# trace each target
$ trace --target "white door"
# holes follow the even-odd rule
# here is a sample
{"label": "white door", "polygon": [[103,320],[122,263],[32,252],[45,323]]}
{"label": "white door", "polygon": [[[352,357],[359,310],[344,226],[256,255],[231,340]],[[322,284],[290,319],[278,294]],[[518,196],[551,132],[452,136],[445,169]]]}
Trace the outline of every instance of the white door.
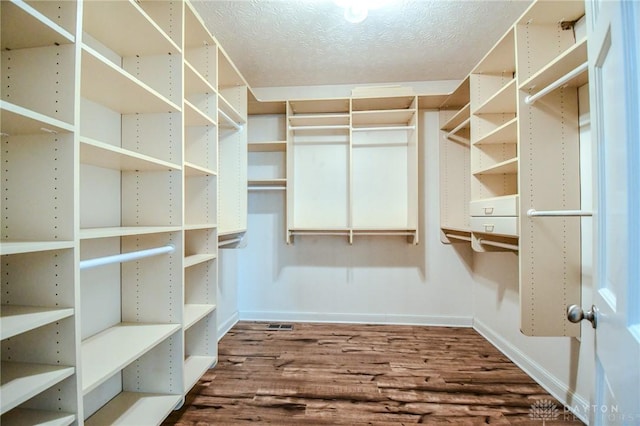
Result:
{"label": "white door", "polygon": [[591,425],[640,425],[640,150],[640,104],[638,99],[640,84],[640,1],[587,0],[589,73],[590,77],[592,132],[594,147],[596,177],[594,263],[594,303],[598,311],[595,335],[596,385],[594,405],[590,407]]}

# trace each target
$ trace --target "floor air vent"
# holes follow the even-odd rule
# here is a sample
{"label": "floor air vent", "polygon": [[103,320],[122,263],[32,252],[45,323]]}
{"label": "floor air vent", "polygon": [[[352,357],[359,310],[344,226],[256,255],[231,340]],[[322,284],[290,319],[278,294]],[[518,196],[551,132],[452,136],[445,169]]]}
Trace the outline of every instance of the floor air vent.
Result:
{"label": "floor air vent", "polygon": [[267,329],[270,330],[278,330],[289,331],[293,330],[293,325],[291,324],[282,324],[272,323],[267,325]]}

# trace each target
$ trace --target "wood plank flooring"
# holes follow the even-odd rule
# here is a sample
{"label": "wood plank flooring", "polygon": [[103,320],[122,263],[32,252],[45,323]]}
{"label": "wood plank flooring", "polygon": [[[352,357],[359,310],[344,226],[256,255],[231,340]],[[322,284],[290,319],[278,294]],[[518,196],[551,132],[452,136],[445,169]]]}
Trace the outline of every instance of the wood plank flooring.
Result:
{"label": "wood plank flooring", "polygon": [[[295,323],[291,331],[269,330],[267,323],[239,322],[219,343],[219,365],[206,373],[188,396],[184,406],[170,415],[163,425],[248,424],[306,425],[461,424],[543,424],[542,417],[546,417],[545,425],[581,423],[564,414],[563,406],[473,329],[465,328],[373,325]],[[532,407],[536,402],[556,405],[558,415],[536,415]]]}

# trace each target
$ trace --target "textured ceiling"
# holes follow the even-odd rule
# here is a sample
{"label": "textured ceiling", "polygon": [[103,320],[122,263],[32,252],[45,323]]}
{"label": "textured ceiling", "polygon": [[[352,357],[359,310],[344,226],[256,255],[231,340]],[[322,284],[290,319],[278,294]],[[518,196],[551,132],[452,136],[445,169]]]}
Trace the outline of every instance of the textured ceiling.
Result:
{"label": "textured ceiling", "polygon": [[380,83],[461,79],[465,76],[526,8],[531,3],[526,0],[510,1],[488,0],[393,0],[382,8],[370,11],[368,19],[358,24],[351,24],[344,19],[342,10],[332,1],[292,0],[270,1],[263,0],[239,1],[197,0],[192,2],[212,33],[221,44],[252,87],[270,87],[360,83]]}

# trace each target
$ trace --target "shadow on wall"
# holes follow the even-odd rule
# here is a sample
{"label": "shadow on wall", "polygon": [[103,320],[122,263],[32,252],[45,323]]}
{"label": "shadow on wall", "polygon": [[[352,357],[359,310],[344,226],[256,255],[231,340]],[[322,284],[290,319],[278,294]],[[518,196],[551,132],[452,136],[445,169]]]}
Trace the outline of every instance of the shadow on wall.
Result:
{"label": "shadow on wall", "polygon": [[519,273],[518,254],[511,252],[486,252],[474,254],[473,268],[474,277],[477,285],[483,287],[495,294],[496,307],[499,308],[504,301],[507,292],[512,293],[512,297],[518,298],[519,290]]}
{"label": "shadow on wall", "polygon": [[285,267],[302,265],[318,268],[326,267],[339,268],[363,267],[384,269],[395,268],[418,268],[422,281],[426,280],[426,246],[424,236],[420,235],[421,244],[415,245],[408,243],[405,237],[379,237],[365,236],[355,237],[353,245],[349,244],[346,237],[338,236],[295,236],[293,244],[286,244],[286,226],[283,214],[286,210],[284,192],[276,194],[270,193],[255,193],[249,199],[249,208],[252,220],[260,221],[260,226],[253,226],[246,236],[248,247],[265,251],[272,260],[275,267],[273,281],[277,281],[278,275]]}

